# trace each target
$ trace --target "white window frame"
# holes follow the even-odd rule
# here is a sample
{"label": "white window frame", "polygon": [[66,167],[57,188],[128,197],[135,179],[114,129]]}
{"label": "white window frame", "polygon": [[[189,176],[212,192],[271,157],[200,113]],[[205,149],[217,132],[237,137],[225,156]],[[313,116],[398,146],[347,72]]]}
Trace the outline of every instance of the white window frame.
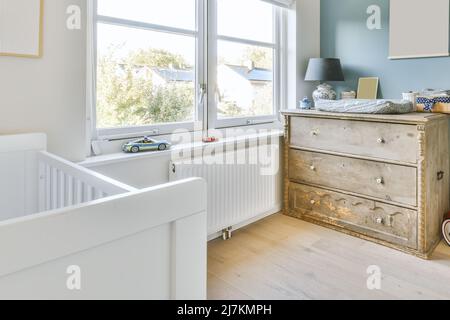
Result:
{"label": "white window frame", "polygon": [[[198,104],[201,100],[199,96],[200,88],[200,84],[205,82],[204,75],[204,49],[204,29],[203,25],[204,13],[204,0],[196,0],[196,30],[191,30],[149,23],[99,15],[98,13],[97,0],[93,0],[93,51],[94,69],[92,73],[94,77],[92,95],[93,93],[91,119],[92,117],[92,132],[93,140],[102,140],[113,139],[130,136],[151,135],[168,135],[179,129],[191,131],[203,130],[200,124],[203,120],[203,107]],[[97,128],[96,105],[97,98],[96,81],[97,59],[97,27],[98,23],[119,26],[134,29],[138,29],[177,35],[193,37],[196,41],[195,83],[195,108],[196,114],[194,121],[171,123],[153,124],[149,125],[105,128]]]}
{"label": "white window frame", "polygon": [[[274,44],[222,36],[217,36],[217,0],[196,0],[196,31],[118,18],[99,15],[97,8],[97,0],[92,0],[91,15],[92,22],[90,40],[89,56],[88,73],[91,77],[88,90],[89,94],[88,101],[89,108],[87,117],[90,136],[92,141],[101,140],[110,140],[147,135],[168,135],[179,129],[187,130],[191,132],[240,126],[267,124],[280,121],[279,112],[285,99],[284,92],[285,80],[284,55],[287,54],[282,48],[283,35],[286,30],[283,11],[281,8],[274,6]],[[196,120],[189,122],[154,124],[150,125],[108,128],[97,128],[96,107],[97,94],[96,85],[97,57],[97,27],[98,23],[134,28],[179,35],[196,37],[196,67],[195,94]],[[273,115],[267,116],[243,117],[224,119],[217,119],[217,105],[215,99],[215,94],[217,62],[217,40],[227,40],[232,42],[274,48],[274,84]]]}
{"label": "white window frame", "polygon": [[[281,110],[281,83],[282,71],[281,64],[282,60],[281,43],[281,35],[284,30],[282,22],[282,9],[273,5],[274,28],[273,32],[274,36],[273,43],[269,43],[244,39],[241,38],[218,35],[217,26],[218,19],[217,16],[217,0],[209,0],[208,5],[208,65],[207,69],[208,73],[208,129],[220,129],[224,128],[272,123],[279,120],[278,110]],[[252,116],[236,117],[224,119],[218,119],[217,82],[217,45],[218,41],[227,41],[240,44],[256,46],[273,49],[274,53],[273,58],[273,111],[272,115],[260,116]]]}

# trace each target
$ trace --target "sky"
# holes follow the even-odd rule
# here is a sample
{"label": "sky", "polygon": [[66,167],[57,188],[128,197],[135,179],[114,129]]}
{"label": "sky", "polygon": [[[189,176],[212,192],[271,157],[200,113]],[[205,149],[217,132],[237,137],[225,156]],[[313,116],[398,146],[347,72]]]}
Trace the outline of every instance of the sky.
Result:
{"label": "sky", "polygon": [[[108,16],[179,28],[196,31],[196,19],[195,0],[98,0],[98,14]],[[272,42],[273,37],[272,16],[272,5],[258,0],[218,0],[218,34],[265,42]],[[122,54],[142,48],[152,48],[165,49],[173,53],[181,55],[191,64],[195,64],[195,41],[193,37],[176,35],[100,24],[98,28],[98,52],[101,56],[111,44],[124,44]],[[221,43],[219,55],[227,57],[231,61],[238,61],[245,47]]]}

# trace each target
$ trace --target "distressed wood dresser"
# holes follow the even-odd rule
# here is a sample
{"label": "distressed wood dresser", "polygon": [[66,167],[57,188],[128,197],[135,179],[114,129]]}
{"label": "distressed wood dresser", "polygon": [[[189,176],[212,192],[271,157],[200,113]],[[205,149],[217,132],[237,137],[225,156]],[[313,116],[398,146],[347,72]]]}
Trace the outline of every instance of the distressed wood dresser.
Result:
{"label": "distressed wood dresser", "polygon": [[449,211],[450,181],[448,116],[438,114],[374,115],[334,114],[314,111],[292,111],[282,112],[286,119],[285,170],[285,214],[337,230],[427,259],[441,239],[441,224],[445,213]]}

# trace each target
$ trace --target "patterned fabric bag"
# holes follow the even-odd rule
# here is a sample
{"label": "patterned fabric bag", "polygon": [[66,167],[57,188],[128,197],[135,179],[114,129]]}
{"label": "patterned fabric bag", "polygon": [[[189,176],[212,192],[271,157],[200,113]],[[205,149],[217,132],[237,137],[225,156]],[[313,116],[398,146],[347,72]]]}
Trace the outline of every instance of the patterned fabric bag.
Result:
{"label": "patterned fabric bag", "polygon": [[418,111],[426,112],[443,113],[450,113],[450,96],[431,96],[427,97],[423,96],[421,96],[417,98],[417,107]]}

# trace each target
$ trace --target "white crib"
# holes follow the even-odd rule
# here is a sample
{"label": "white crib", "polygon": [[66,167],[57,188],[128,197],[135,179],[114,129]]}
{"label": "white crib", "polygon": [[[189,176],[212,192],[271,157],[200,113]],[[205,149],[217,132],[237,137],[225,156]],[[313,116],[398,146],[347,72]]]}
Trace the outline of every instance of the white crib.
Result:
{"label": "white crib", "polygon": [[83,168],[46,152],[46,137],[41,133],[10,136],[0,136],[0,299],[206,299],[206,185],[202,179],[191,179],[147,189],[139,190]]}

